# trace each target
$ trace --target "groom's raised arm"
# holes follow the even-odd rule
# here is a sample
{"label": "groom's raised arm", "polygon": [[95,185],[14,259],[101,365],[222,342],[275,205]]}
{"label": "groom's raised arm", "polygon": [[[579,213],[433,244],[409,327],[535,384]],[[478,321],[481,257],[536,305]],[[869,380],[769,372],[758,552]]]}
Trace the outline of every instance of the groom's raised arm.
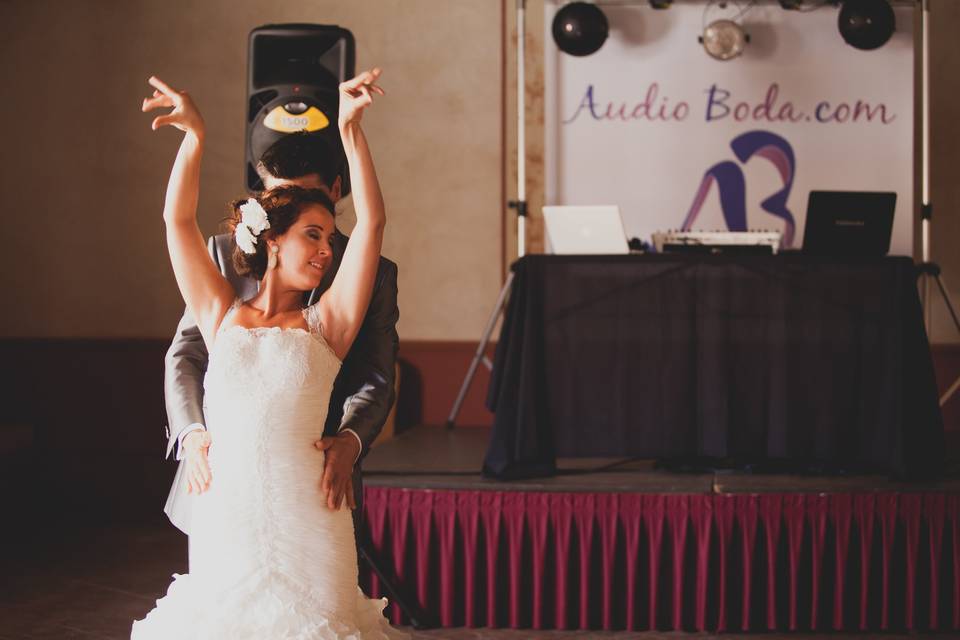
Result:
{"label": "groom's raised arm", "polygon": [[361,441],[361,458],[366,454],[383,427],[395,399],[395,367],[399,343],[396,326],[399,316],[397,301],[397,266],[392,262],[381,257],[377,278],[364,322],[337,378],[332,401],[340,406],[333,406],[326,433],[334,433],[346,429],[353,431]]}

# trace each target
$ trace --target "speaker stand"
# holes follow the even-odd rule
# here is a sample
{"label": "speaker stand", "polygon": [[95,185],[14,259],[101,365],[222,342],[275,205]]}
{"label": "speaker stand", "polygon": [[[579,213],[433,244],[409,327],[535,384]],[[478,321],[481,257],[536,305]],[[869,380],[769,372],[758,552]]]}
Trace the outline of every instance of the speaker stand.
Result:
{"label": "speaker stand", "polygon": [[[526,252],[526,220],[527,216],[526,183],[525,101],[525,37],[526,33],[525,18],[526,0],[516,0],[517,30],[517,159],[517,199],[508,203],[509,207],[517,211],[517,258],[523,258]],[[482,362],[491,371],[493,366],[485,352],[497,320],[503,311],[506,298],[511,288],[514,275],[511,271],[503,284],[492,313],[487,324],[470,366],[461,386],[446,423],[447,429],[452,429],[463,401],[475,375],[478,364]]]}
{"label": "speaker stand", "polygon": [[511,289],[514,273],[511,271],[503,285],[496,301],[495,307],[489,318],[472,360],[446,422],[447,429],[454,428],[456,419],[466,395],[470,387],[479,364],[482,362],[488,370],[492,370],[493,364],[485,352],[497,321],[503,312],[507,296]]}
{"label": "speaker stand", "polygon": [[[930,0],[921,0],[919,7],[920,21],[921,72],[921,105],[920,114],[921,136],[921,233],[922,259],[917,268],[925,324],[928,335],[932,332],[932,312],[930,288],[931,282],[935,283],[950,314],[957,331],[960,332],[960,322],[952,303],[948,290],[941,277],[941,267],[931,259],[931,242],[933,218],[933,206],[931,194],[931,159],[930,72],[931,63],[930,48],[930,28],[931,4]],[[960,387],[959,376],[940,398],[939,404],[941,409]]]}
{"label": "speaker stand", "polygon": [[[943,281],[940,266],[933,262],[924,262],[917,265],[918,277],[923,299],[922,303],[925,310],[929,310],[931,304],[929,291],[931,283],[935,284],[952,319],[955,328],[960,334],[960,320],[952,303],[946,286]],[[960,388],[960,376],[952,384],[941,396],[939,400],[939,405],[941,409]]]}

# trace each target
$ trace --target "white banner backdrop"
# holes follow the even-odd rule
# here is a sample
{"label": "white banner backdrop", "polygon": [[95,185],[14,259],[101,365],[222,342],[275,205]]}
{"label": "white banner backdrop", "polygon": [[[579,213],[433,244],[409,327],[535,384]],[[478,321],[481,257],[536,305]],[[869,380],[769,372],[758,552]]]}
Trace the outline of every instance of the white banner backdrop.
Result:
{"label": "white banner backdrop", "polygon": [[837,29],[838,9],[829,6],[810,12],[785,11],[776,4],[760,4],[747,11],[742,22],[751,39],[743,56],[725,63],[710,58],[696,40],[706,21],[731,15],[733,2],[727,12],[701,4],[676,4],[667,10],[653,10],[645,3],[601,6],[610,23],[610,36],[601,49],[591,56],[577,58],[558,51],[550,32],[553,16],[563,2],[546,1],[546,204],[619,204],[628,236],[648,241],[654,231],[672,229],[760,229],[784,231],[787,246],[800,247],[810,190],[897,191],[898,197],[890,254],[912,255],[914,95],[913,8],[896,8],[897,30],[892,39],[877,51],[859,51],[845,44]]}

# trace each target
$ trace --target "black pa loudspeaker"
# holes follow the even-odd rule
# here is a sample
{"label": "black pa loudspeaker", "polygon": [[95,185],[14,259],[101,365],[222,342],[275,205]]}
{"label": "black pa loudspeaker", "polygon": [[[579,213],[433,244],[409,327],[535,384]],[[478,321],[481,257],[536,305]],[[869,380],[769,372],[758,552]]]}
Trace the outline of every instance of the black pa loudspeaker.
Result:
{"label": "black pa loudspeaker", "polygon": [[248,46],[248,70],[245,168],[246,186],[249,191],[261,191],[263,186],[255,168],[260,157],[272,144],[285,135],[304,130],[316,135],[329,136],[332,148],[340,148],[337,124],[339,98],[338,85],[355,75],[355,42],[351,31],[333,25],[287,24],[261,26],[251,31]]}

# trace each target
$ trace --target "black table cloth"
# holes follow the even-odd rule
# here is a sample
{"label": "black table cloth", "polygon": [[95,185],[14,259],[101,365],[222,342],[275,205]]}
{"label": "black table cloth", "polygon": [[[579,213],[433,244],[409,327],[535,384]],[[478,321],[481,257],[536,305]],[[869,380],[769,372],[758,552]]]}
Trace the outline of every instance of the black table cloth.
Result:
{"label": "black table cloth", "polygon": [[943,431],[931,359],[911,259],[825,259],[795,254],[774,256],[528,256],[515,263],[513,288],[499,341],[487,403],[496,416],[483,472],[491,477],[514,478],[553,474],[556,457],[631,457],[736,461],[740,463],[782,462],[797,468],[886,473],[903,478],[935,477],[942,469]]}

